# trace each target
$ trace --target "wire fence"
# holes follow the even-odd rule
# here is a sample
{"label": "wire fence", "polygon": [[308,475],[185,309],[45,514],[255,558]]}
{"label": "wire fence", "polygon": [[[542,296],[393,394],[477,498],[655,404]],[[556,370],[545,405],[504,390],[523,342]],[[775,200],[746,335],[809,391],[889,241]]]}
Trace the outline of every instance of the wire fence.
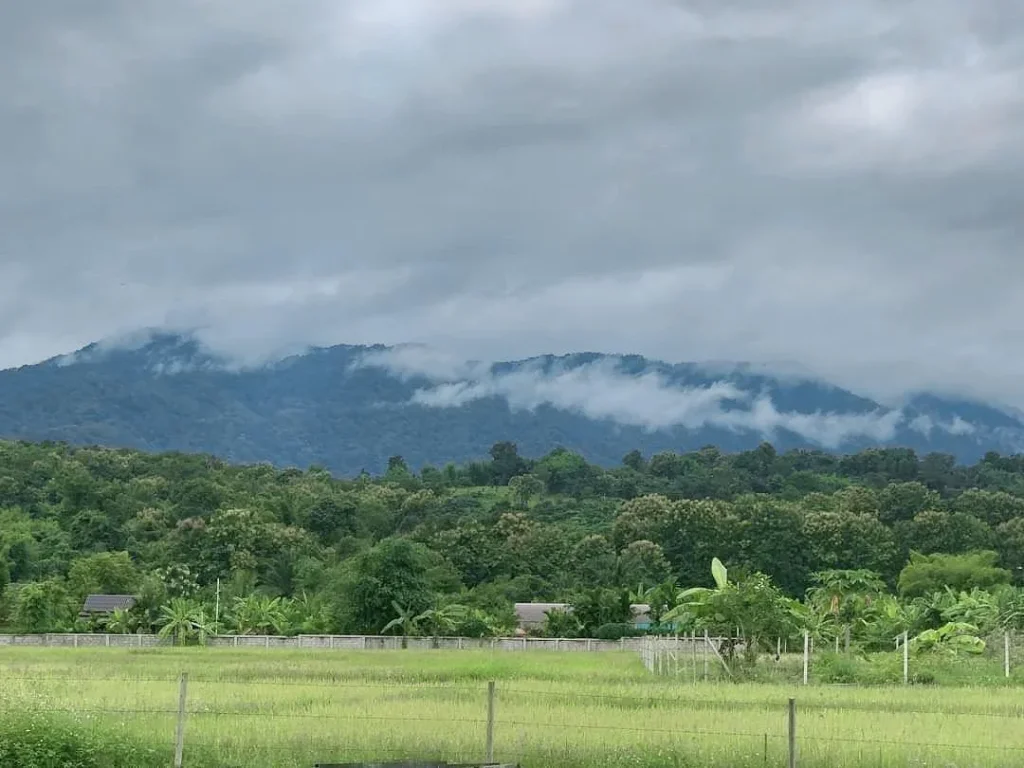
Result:
{"label": "wire fence", "polygon": [[817,688],[787,699],[769,691],[730,686],[666,686],[654,679],[638,693],[577,690],[575,685],[519,681],[444,682],[241,679],[206,673],[169,677],[93,676],[82,674],[29,674],[13,669],[0,673],[0,719],[60,717],[102,735],[144,743],[163,765],[186,766],[190,764],[304,766],[365,760],[405,759],[492,762],[525,766],[656,765],[668,754],[705,766],[782,766],[969,765],[989,767],[1024,764],[1024,710],[1013,697],[967,696],[942,701],[883,692],[855,694]]}
{"label": "wire fence", "polygon": [[[778,638],[768,643],[759,643],[755,655],[760,661],[759,678],[808,685],[818,682],[855,684],[859,683],[900,682],[904,685],[935,682],[933,670],[937,662],[961,670],[955,682],[989,684],[999,680],[1024,682],[1024,634],[1006,631],[995,634],[967,653],[963,648],[936,649],[922,654],[905,632],[893,638],[893,650],[886,661],[891,662],[888,667],[875,670],[885,676],[865,674],[860,679],[854,662],[873,656],[877,659],[887,654],[865,654],[848,640],[842,644],[838,638],[821,639],[806,633],[794,641]],[[706,634],[690,633],[676,636],[642,637],[637,650],[645,667],[655,675],[704,681],[733,677],[737,661],[743,660],[750,645],[744,637],[711,637]],[[815,661],[825,659],[834,665],[823,671],[817,671]],[[844,660],[851,662],[842,667]]]}

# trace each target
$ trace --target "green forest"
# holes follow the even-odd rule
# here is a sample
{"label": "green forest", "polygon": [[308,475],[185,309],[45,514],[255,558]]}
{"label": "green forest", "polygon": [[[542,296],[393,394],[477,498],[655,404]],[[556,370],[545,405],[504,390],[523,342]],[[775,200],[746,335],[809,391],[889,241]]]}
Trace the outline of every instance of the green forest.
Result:
{"label": "green forest", "polygon": [[[54,443],[0,442],[0,627],[13,632],[77,631],[160,632],[187,643],[213,633],[388,633],[483,636],[514,632],[516,600],[571,602],[573,614],[552,614],[543,632],[563,636],[618,637],[629,633],[630,603],[649,603],[655,632],[740,629],[747,638],[776,638],[811,628],[819,637],[844,636],[865,647],[892,648],[893,637],[904,630],[924,642],[971,650],[986,633],[1024,622],[1024,457],[989,454],[973,466],[958,465],[951,456],[880,448],[843,456],[814,451],[776,452],[769,444],[731,455],[710,447],[690,453],[627,454],[617,468],[603,469],[561,448],[537,459],[521,456],[513,443],[496,443],[485,460],[412,472],[400,455],[392,457],[384,475],[338,479],[319,466],[304,470],[230,465],[212,456],[75,447]],[[78,619],[84,596],[92,593],[135,594],[138,605],[98,622]]]}

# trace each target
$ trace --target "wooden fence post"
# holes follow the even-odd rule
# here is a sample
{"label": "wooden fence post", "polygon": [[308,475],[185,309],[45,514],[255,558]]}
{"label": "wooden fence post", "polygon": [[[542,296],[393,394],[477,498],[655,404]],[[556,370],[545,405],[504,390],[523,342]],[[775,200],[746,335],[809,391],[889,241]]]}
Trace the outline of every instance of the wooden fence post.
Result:
{"label": "wooden fence post", "polygon": [[188,676],[187,672],[182,672],[180,678],[175,747],[174,768],[182,768],[183,760],[184,736],[186,713],[187,689]]}
{"label": "wooden fence post", "polygon": [[797,763],[796,744],[796,705],[795,698],[790,698],[788,702],[788,768],[796,768]]}
{"label": "wooden fence post", "polygon": [[494,736],[495,714],[495,682],[491,680],[488,684],[488,701],[486,733],[486,763],[494,763]]}

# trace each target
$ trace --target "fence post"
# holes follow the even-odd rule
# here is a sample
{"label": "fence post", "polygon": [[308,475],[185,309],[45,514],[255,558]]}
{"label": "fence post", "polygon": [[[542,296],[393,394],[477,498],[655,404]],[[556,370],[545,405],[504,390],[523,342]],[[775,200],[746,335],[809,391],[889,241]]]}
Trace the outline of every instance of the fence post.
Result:
{"label": "fence post", "polygon": [[175,747],[174,768],[182,768],[183,762],[184,734],[186,713],[187,689],[188,676],[187,672],[182,672],[180,678]]}
{"label": "fence post", "polygon": [[903,681],[904,685],[908,684],[909,678],[909,648],[908,631],[903,632]]}
{"label": "fence post", "polygon": [[788,699],[788,768],[796,768],[797,763],[796,746],[796,705],[795,698]]}
{"label": "fence post", "polygon": [[488,684],[488,703],[486,733],[486,763],[494,763],[494,736],[495,714],[495,682],[491,680]]}
{"label": "fence post", "polygon": [[705,629],[704,633],[703,662],[703,678],[706,683],[708,677],[708,652],[710,643],[707,629]]}
{"label": "fence post", "polygon": [[1006,678],[1010,679],[1010,634],[1008,630],[1004,634],[1004,673]]}
{"label": "fence post", "polygon": [[808,684],[809,666],[809,631],[805,630],[804,633],[803,667],[803,676],[802,678],[804,686]]}
{"label": "fence post", "polygon": [[696,639],[696,632],[691,632],[689,637],[691,653],[693,683],[695,686],[697,682],[697,662]]}

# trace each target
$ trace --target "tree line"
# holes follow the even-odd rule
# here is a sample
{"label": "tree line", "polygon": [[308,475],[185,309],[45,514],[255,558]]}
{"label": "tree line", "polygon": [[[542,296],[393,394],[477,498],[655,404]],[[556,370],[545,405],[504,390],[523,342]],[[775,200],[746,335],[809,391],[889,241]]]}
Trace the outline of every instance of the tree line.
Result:
{"label": "tree line", "polygon": [[[958,611],[934,607],[952,595],[990,595],[987,624],[1009,621],[1024,565],[1024,457],[989,454],[972,466],[959,465],[949,456],[879,448],[843,456],[814,451],[777,452],[769,445],[730,455],[711,447],[689,453],[627,454],[619,467],[605,470],[562,448],[536,459],[521,456],[513,443],[497,443],[484,460],[414,472],[396,455],[383,475],[336,478],[321,467],[281,469],[265,465],[235,466],[206,455],[72,447],[55,443],[0,442],[0,625],[12,631],[35,632],[88,628],[77,615],[86,594],[131,592],[139,598],[135,609],[104,620],[115,631],[160,631],[183,640],[218,631],[285,634],[307,632],[491,635],[514,631],[514,602],[548,601],[573,603],[573,614],[550,617],[548,633],[593,636],[628,632],[630,603],[650,603],[656,630],[710,623],[700,606],[726,600],[778,607],[770,619],[781,627],[804,608],[800,622],[863,627],[866,617],[839,621],[860,601],[896,615],[918,633],[942,629]],[[718,589],[709,565],[717,558],[730,573],[726,590]]]}

